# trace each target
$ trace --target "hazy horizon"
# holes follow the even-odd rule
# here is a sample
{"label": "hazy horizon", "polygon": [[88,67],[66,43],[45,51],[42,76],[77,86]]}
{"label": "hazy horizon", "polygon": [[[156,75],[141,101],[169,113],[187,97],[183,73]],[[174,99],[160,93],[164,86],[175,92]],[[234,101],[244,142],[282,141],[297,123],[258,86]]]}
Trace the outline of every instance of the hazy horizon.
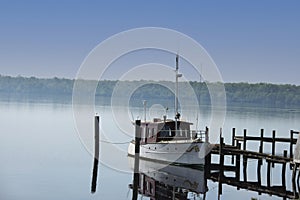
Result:
{"label": "hazy horizon", "polygon": [[[14,76],[2,74],[0,74],[0,76],[7,77],[17,78],[19,77],[26,78],[30,78],[45,79],[54,79],[54,78],[72,80],[77,80],[94,81],[145,81],[162,82],[164,81],[169,82],[174,82],[175,84],[175,80],[159,80],[141,79],[134,79],[130,80],[124,79],[126,80],[110,79],[93,80],[85,79],[79,79],[64,77],[52,76],[54,77],[44,77],[28,76],[24,76],[20,75]],[[283,85],[291,85],[300,86],[300,82],[299,84],[285,83],[281,83],[263,82],[245,82],[240,81],[242,82],[223,82],[224,84],[229,83],[234,83],[238,84],[240,83],[255,84],[259,84],[261,83],[266,84]],[[189,80],[187,81],[195,82],[199,82],[199,80]],[[200,81],[205,83],[205,81],[202,80]],[[186,82],[184,81],[178,81],[181,82]]]}

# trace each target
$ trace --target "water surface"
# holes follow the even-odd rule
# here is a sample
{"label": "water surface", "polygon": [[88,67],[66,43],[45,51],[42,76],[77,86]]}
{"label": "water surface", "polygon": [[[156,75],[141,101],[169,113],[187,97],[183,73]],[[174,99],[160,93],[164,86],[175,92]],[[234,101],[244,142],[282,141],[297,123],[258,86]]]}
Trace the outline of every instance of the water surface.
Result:
{"label": "water surface", "polygon": [[[96,107],[97,112],[101,113],[101,128],[107,135],[109,141],[124,142],[124,144],[117,144],[101,143],[101,158],[104,162],[99,167],[97,191],[94,195],[90,193],[93,158],[89,151],[85,148],[78,135],[73,118],[72,106],[68,104],[0,102],[0,118],[1,122],[0,131],[0,198],[5,200],[62,199],[131,199],[132,190],[127,186],[132,183],[133,178],[127,157],[127,142],[131,141],[131,136],[123,133],[113,122],[110,107]],[[231,129],[236,126],[237,134],[241,135],[245,127],[251,135],[259,135],[261,127],[265,129],[265,136],[271,136],[271,130],[276,130],[278,135],[282,137],[289,137],[290,129],[299,130],[300,110],[240,108],[229,108],[227,113],[223,130],[223,134],[227,143],[231,143]],[[231,186],[223,185],[223,194],[220,199],[250,199],[254,197],[262,199],[281,199],[274,196],[262,195],[260,197],[257,193],[244,190],[238,190]],[[208,180],[208,191],[206,195],[206,199],[217,199],[217,184]],[[209,124],[210,116],[209,111],[199,114],[200,118],[198,126],[203,128]],[[277,183],[281,183],[281,177],[278,172],[281,172],[281,167],[274,167],[271,180]],[[256,178],[256,166],[254,162],[249,161],[249,179]],[[132,111],[134,118],[138,115],[142,116],[142,108],[137,108]],[[281,144],[278,148],[279,153],[289,148]],[[111,145],[117,146],[119,150],[115,152],[110,151]],[[287,182],[292,179],[288,169],[286,177]],[[249,148],[257,149],[257,144],[249,144]],[[270,146],[266,145],[264,151],[269,151]],[[122,166],[122,171],[113,166]],[[134,130],[131,124],[127,128]],[[263,177],[265,168],[262,167]],[[193,117],[186,116],[192,120]],[[263,178],[263,183],[267,181]]]}

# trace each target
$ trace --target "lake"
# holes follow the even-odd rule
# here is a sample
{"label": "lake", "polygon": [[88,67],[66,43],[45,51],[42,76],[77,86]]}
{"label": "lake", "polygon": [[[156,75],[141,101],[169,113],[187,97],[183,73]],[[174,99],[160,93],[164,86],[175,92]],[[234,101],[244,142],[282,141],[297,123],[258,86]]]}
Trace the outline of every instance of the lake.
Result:
{"label": "lake", "polygon": [[[0,118],[1,122],[0,131],[0,199],[8,200],[61,199],[132,199],[132,191],[129,187],[133,180],[133,175],[129,159],[127,157],[127,150],[128,142],[133,138],[134,128],[131,124],[125,124],[127,132],[132,130],[132,134],[125,133],[122,127],[116,125],[109,106],[96,106],[96,112],[100,114],[101,126],[100,160],[97,189],[95,194],[90,194],[93,160],[92,149],[82,139],[82,133],[78,134],[73,115],[72,104],[48,103],[0,102]],[[244,129],[246,128],[250,135],[260,136],[260,129],[265,128],[265,136],[271,136],[272,130],[276,130],[277,137],[289,137],[290,129],[299,130],[300,110],[234,107],[228,108],[223,128],[223,134],[226,143],[231,143],[231,129],[235,127],[238,135],[242,135]],[[281,198],[244,190],[238,190],[234,187],[224,184],[221,199],[249,199],[253,198],[262,199],[281,199]],[[218,184],[208,180],[207,187],[206,199],[217,199],[218,193]],[[209,124],[210,112],[203,107],[203,112],[199,114],[199,123],[197,127],[203,129]],[[281,167],[276,166],[272,171],[272,183],[281,184]],[[249,178],[255,180],[256,174],[256,165],[250,159],[248,164]],[[149,110],[147,117],[152,117],[163,113],[162,107],[156,106]],[[143,108],[133,108],[130,115],[134,118],[143,116]],[[291,174],[288,166],[287,168],[286,178],[287,187],[291,188]],[[265,175],[265,165],[262,169],[262,182],[266,184]],[[283,145],[278,147],[279,154],[288,147]],[[201,199],[202,196],[189,193],[189,197]],[[248,144],[254,150],[258,150],[257,144]],[[127,109],[119,109],[120,116],[125,113]],[[271,146],[265,145],[265,152],[270,151]],[[93,127],[93,115],[90,119],[92,129]],[[186,117],[191,119],[195,115]],[[91,136],[92,132],[86,134]],[[172,112],[168,111],[170,116]],[[146,197],[142,199],[150,199]]]}

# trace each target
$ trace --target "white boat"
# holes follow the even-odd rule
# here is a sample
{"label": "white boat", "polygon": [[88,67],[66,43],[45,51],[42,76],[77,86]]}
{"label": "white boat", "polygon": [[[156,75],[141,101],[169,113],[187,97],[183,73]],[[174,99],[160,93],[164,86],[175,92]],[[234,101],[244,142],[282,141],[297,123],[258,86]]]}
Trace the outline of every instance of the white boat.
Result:
{"label": "white boat", "polygon": [[[199,131],[191,131],[190,128],[191,123],[182,121],[177,121],[179,130],[175,131],[174,128],[176,122],[172,120],[163,121],[155,119],[153,122],[141,122],[141,133],[140,150],[139,157],[143,159],[154,160],[159,162],[166,163],[193,165],[205,165],[205,159],[204,159],[209,147],[208,141],[203,140],[203,135],[207,135],[207,131],[203,132]],[[135,156],[135,142],[134,140],[130,142],[128,149],[128,156]]]}
{"label": "white boat", "polygon": [[[205,164],[205,157],[210,147],[208,140],[208,128],[204,131],[194,131],[189,127],[193,124],[186,121],[180,120],[180,115],[178,112],[178,102],[177,98],[178,88],[178,78],[182,76],[178,72],[178,55],[176,58],[176,83],[175,106],[175,120],[167,119],[165,115],[162,119],[155,118],[151,121],[138,122],[141,124],[136,124],[136,134],[138,134],[140,138],[137,145],[139,146],[139,157],[143,159],[153,160],[165,163],[170,163],[186,165],[201,165]],[[135,156],[136,141],[134,140],[129,143],[128,152],[128,156]]]}

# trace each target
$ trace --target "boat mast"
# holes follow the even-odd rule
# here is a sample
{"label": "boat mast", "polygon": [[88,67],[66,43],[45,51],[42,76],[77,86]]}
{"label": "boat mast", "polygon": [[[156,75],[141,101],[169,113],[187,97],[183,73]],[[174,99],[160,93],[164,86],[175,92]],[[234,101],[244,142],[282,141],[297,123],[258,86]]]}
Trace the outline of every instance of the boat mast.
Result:
{"label": "boat mast", "polygon": [[144,112],[144,122],[146,122],[146,110],[147,106],[146,108],[147,104],[147,101],[145,100],[143,100]]}
{"label": "boat mast", "polygon": [[177,120],[179,120],[180,116],[180,114],[178,112],[178,78],[182,76],[183,75],[178,73],[179,57],[177,53],[176,58],[176,68],[175,73],[176,77],[175,88],[175,130],[176,132],[178,128],[177,125]]}

